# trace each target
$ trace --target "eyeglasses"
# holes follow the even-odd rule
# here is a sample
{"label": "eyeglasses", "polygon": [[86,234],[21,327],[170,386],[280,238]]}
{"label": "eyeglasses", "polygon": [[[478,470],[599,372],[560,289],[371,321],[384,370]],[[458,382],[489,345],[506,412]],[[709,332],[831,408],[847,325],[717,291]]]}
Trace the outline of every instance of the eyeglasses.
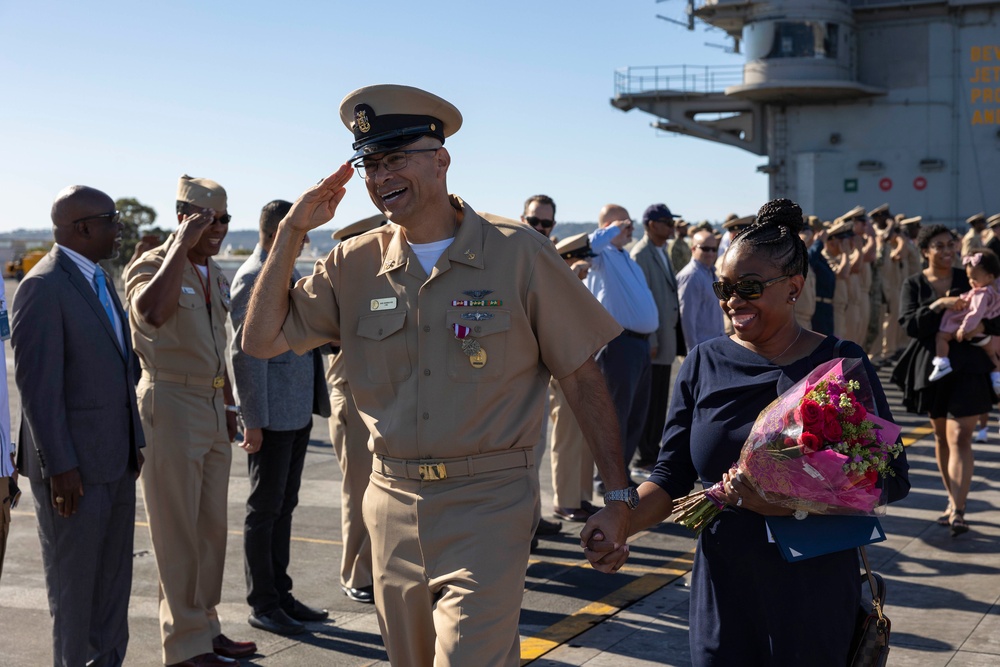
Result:
{"label": "eyeglasses", "polygon": [[555,221],[551,220],[542,219],[535,216],[526,216],[525,219],[526,222],[533,227],[541,227],[544,229],[550,229],[554,227]]}
{"label": "eyeglasses", "polygon": [[414,149],[397,151],[384,155],[380,158],[372,157],[366,157],[356,161],[353,165],[361,178],[366,178],[368,174],[374,175],[377,171],[380,164],[389,172],[398,171],[406,167],[408,163],[408,155],[412,154],[428,152],[436,152],[440,148],[429,148],[425,149]]}
{"label": "eyeglasses", "polygon": [[116,210],[115,211],[103,214],[88,216],[72,221],[71,225],[88,220],[99,219],[106,219],[113,225],[118,225],[120,218],[120,212]]}
{"label": "eyeglasses", "polygon": [[214,218],[213,221],[220,224],[227,224],[231,221],[232,217],[230,214],[225,214]]}
{"label": "eyeglasses", "polygon": [[764,282],[757,280],[743,280],[731,285],[721,281],[713,282],[712,287],[714,292],[719,299],[723,301],[728,301],[734,294],[747,301],[757,300],[763,296],[764,289],[791,276],[783,275]]}
{"label": "eyeglasses", "polygon": [[946,249],[951,250],[955,249],[957,244],[953,241],[942,243],[933,243],[928,246],[929,249],[937,251],[945,250]]}
{"label": "eyeglasses", "polygon": [[718,252],[719,248],[718,246],[707,246],[695,245],[694,248],[700,250],[704,252]]}

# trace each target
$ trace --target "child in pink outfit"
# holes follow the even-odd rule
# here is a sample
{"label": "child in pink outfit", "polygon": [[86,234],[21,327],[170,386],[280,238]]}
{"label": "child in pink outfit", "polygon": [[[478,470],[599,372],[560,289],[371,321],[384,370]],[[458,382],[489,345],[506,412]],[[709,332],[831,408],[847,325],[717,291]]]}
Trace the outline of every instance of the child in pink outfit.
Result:
{"label": "child in pink outfit", "polygon": [[[972,332],[982,320],[1000,316],[1000,258],[990,250],[979,249],[962,259],[972,289],[960,296],[969,304],[963,310],[949,310],[943,315],[936,339],[936,355],[932,361],[933,369],[928,379],[935,382],[953,371],[948,357],[949,343],[953,339],[968,341],[973,336]],[[993,359],[995,370],[990,374],[995,392],[1000,393],[1000,343],[996,338],[987,336],[981,340],[971,340],[975,344],[983,346]]]}

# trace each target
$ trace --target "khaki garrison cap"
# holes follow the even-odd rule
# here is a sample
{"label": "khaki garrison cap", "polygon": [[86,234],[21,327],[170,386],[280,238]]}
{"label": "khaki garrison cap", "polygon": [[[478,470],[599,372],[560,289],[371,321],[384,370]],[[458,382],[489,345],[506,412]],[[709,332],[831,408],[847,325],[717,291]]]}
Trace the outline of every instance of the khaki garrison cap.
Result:
{"label": "khaki garrison cap", "polygon": [[859,205],[860,206],[856,206],[840,217],[840,219],[847,220],[851,220],[857,217],[865,216],[866,212],[865,208]]}
{"label": "khaki garrison cap", "polygon": [[921,223],[922,219],[922,216],[914,216],[916,217],[906,218],[899,222],[900,226],[907,226]]}
{"label": "khaki garrison cap", "polygon": [[580,233],[561,240],[555,246],[558,254],[565,259],[584,259],[596,256],[591,249],[588,233]]}
{"label": "khaki garrison cap", "polygon": [[414,142],[423,136],[432,136],[444,142],[445,138],[455,133],[462,126],[462,115],[456,107],[442,98],[414,87],[391,84],[380,84],[360,88],[348,94],[341,102],[339,111],[342,122],[353,132],[355,140],[352,147],[355,151],[351,159],[396,149]]}
{"label": "khaki garrison cap", "polygon": [[1000,224],[1000,213],[990,216],[986,221],[988,226],[992,228]]}
{"label": "khaki garrison cap", "polygon": [[189,203],[204,208],[210,208],[216,211],[222,211],[227,210],[227,194],[224,188],[215,181],[205,178],[193,178],[187,175],[182,175],[179,180],[176,200]]}
{"label": "khaki garrison cap", "polygon": [[386,216],[382,214],[375,215],[355,222],[333,232],[332,238],[341,242],[386,224],[387,220]]}
{"label": "khaki garrison cap", "polygon": [[967,218],[966,221],[967,224],[971,225],[977,222],[987,222],[986,217],[984,212],[979,212]]}
{"label": "khaki garrison cap", "polygon": [[850,219],[838,218],[833,222],[828,231],[828,235],[832,237],[840,234],[849,233],[853,235],[854,225]]}
{"label": "khaki garrison cap", "polygon": [[875,217],[879,215],[884,215],[889,218],[890,214],[889,207],[888,203],[884,203],[873,209],[868,213],[869,217]]}

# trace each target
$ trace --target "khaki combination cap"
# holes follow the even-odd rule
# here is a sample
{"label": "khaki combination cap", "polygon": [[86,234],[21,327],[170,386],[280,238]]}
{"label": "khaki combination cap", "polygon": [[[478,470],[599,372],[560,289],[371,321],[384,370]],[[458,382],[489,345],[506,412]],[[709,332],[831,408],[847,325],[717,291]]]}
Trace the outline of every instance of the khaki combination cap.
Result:
{"label": "khaki combination cap", "polygon": [[854,225],[852,220],[843,218],[838,218],[833,222],[828,231],[828,235],[832,237],[840,235],[840,234],[849,233],[853,235],[854,229]]}
{"label": "khaki combination cap", "polygon": [[853,218],[865,216],[866,214],[866,209],[860,205],[856,206],[840,217],[840,219],[847,220],[852,220]]}
{"label": "khaki combination cap", "polygon": [[222,211],[227,210],[227,194],[224,188],[215,181],[205,178],[194,178],[187,175],[182,175],[179,180],[176,200],[189,203],[204,208],[210,208],[216,211]]}
{"label": "khaki combination cap", "polygon": [[970,225],[974,224],[978,222],[988,222],[984,212],[980,212],[971,216],[966,219],[966,223]]}
{"label": "khaki combination cap", "polygon": [[1000,213],[990,216],[986,221],[988,226],[992,228],[999,224],[1000,224]]}
{"label": "khaki combination cap", "polygon": [[913,216],[915,217],[905,218],[899,222],[900,226],[907,226],[922,223],[922,216]]}
{"label": "khaki combination cap", "polygon": [[888,203],[884,203],[874,208],[868,213],[869,217],[876,217],[880,216],[891,217]]}
{"label": "khaki combination cap", "polygon": [[456,107],[438,96],[415,87],[392,84],[378,84],[357,89],[346,96],[341,102],[339,111],[342,122],[353,132],[355,140],[352,146],[355,152],[351,159],[396,149],[411,143],[424,136],[433,136],[441,141],[458,131],[462,124],[462,115]]}
{"label": "khaki combination cap", "polygon": [[756,214],[747,216],[731,218],[727,217],[726,221],[722,225],[723,229],[728,230],[732,230],[733,228],[737,228],[741,229],[748,226],[752,225],[756,219]]}
{"label": "khaki combination cap", "polygon": [[573,235],[559,241],[555,247],[558,254],[565,259],[584,259],[596,256],[591,249],[588,233],[581,233]]}
{"label": "khaki combination cap", "polygon": [[824,230],[824,224],[818,216],[813,215],[809,215],[806,219],[806,223],[809,228],[814,232],[818,233]]}
{"label": "khaki combination cap", "polygon": [[387,220],[386,216],[382,214],[377,214],[348,225],[333,232],[332,238],[341,242],[386,224]]}

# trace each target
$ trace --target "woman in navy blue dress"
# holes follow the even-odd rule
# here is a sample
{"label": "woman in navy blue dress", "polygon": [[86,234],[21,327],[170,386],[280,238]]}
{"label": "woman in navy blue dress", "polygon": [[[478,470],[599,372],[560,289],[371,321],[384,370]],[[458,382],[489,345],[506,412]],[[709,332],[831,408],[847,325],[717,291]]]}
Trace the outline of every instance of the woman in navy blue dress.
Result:
{"label": "woman in navy blue dress", "polygon": [[[632,517],[632,534],[668,518],[675,499],[687,494],[699,479],[706,487],[723,480],[728,506],[700,535],[694,563],[690,612],[691,662],[697,666],[844,666],[861,597],[857,551],[852,549],[791,563],[785,561],[776,545],[768,541],[765,517],[792,515],[792,510],[768,503],[730,471],[759,412],[818,365],[836,357],[862,358],[881,417],[892,418],[877,376],[860,346],[801,328],[794,317],[794,305],[802,289],[807,268],[807,250],[797,234],[802,225],[801,209],[790,200],[778,199],[762,206],[755,224],[737,236],[724,257],[716,290],[737,334],[711,340],[693,349],[680,369],[665,428],[660,456],[651,479],[639,487],[640,502]],[[615,549],[585,529],[586,554],[597,569],[616,572],[628,556],[627,548]],[[895,476],[884,479],[884,491],[890,502],[904,497],[909,489],[905,453],[893,461]]]}

